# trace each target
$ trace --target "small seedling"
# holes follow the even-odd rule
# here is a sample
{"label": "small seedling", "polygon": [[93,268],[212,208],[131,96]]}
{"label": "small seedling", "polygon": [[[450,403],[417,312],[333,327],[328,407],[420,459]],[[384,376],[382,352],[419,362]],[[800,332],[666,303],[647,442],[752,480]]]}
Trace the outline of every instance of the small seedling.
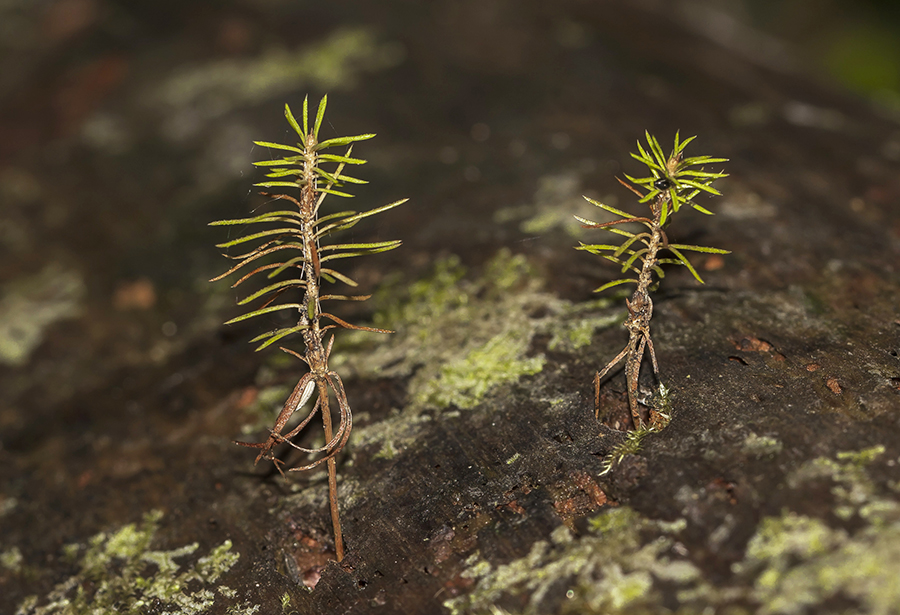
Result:
{"label": "small seedling", "polygon": [[660,382],[658,393],[653,396],[653,402],[654,421],[648,424],[627,432],[623,440],[612,447],[609,453],[602,459],[600,476],[608,474],[628,455],[636,455],[641,451],[643,439],[649,434],[660,431],[667,426],[671,416],[671,411],[669,395],[669,390]]}
{"label": "small seedling", "polygon": [[[353,325],[321,309],[321,302],[332,300],[362,301],[371,295],[320,294],[323,281],[357,287],[357,282],[329,266],[332,261],[392,250],[400,246],[399,240],[370,243],[320,244],[333,233],[352,227],[361,220],[403,204],[406,198],[365,212],[345,211],[319,216],[320,207],[327,196],[350,197],[354,195],[336,189],[346,183],[361,184],[365,181],[343,174],[344,166],[365,164],[365,160],[351,157],[353,143],[375,137],[367,134],[318,141],[327,101],[327,95],[320,100],[312,131],[308,122],[308,97],[303,102],[302,125],[285,105],[286,119],[301,140],[294,146],[268,142],[255,142],[258,146],[286,153],[282,157],[253,163],[268,170],[270,180],[254,185],[266,188],[299,188],[299,199],[285,194],[260,193],[272,199],[268,203],[288,202],[296,208],[271,211],[248,218],[213,222],[212,226],[233,225],[276,225],[271,228],[216,245],[226,249],[245,244],[257,244],[255,248],[243,254],[224,256],[240,262],[212,281],[223,279],[252,263],[257,266],[232,284],[232,289],[263,272],[269,280],[287,275],[238,301],[239,306],[262,300],[257,309],[229,320],[228,324],[285,310],[296,313],[296,324],[266,332],[250,342],[262,342],[255,350],[261,350],[293,334],[300,334],[306,348],[302,353],[283,347],[279,348],[308,364],[309,372],[302,376],[285,403],[266,441],[258,443],[235,442],[242,446],[260,449],[256,463],[263,459],[271,460],[281,474],[283,462],[273,454],[275,447],[283,443],[314,458],[302,467],[291,467],[288,471],[305,471],[327,463],[330,507],[334,530],[336,559],[343,559],[343,543],[338,512],[335,457],[347,443],[352,427],[352,415],[341,378],[327,366],[335,336],[323,341],[330,329],[342,328],[387,333],[391,331]],[[323,424],[325,443],[321,447],[305,448],[293,442],[319,412]],[[292,415],[303,408],[315,394],[315,402],[304,418],[285,434]],[[333,430],[329,399],[329,388],[338,403],[339,419],[337,430]],[[300,297],[291,302],[277,302],[289,291],[299,291]],[[321,153],[327,148],[349,146],[343,155]],[[276,262],[264,262],[272,253],[280,257]],[[322,167],[327,164],[336,166],[329,171]]]}
{"label": "small seedling", "polygon": [[[576,248],[596,254],[619,265],[622,273],[631,272],[636,277],[617,279],[602,285],[594,291],[600,292],[619,285],[633,283],[636,288],[630,300],[626,299],[629,315],[624,324],[629,333],[629,342],[623,350],[595,375],[595,416],[599,417],[601,379],[624,359],[629,407],[636,430],[644,429],[644,422],[639,408],[638,389],[639,374],[645,351],[649,351],[655,377],[659,380],[659,370],[650,331],[653,304],[650,294],[665,275],[661,264],[684,265],[700,283],[704,282],[683,252],[690,251],[717,254],[729,254],[726,250],[701,246],[670,243],[664,230],[677,212],[686,204],[707,215],[713,214],[692,200],[701,193],[721,195],[711,184],[714,180],[726,177],[725,173],[703,171],[701,165],[724,162],[728,159],[704,156],[683,158],[683,150],[696,136],[680,141],[677,132],[672,153],[666,158],[657,140],[647,132],[647,151],[638,140],[638,152],[630,155],[647,166],[650,172],[650,177],[635,178],[625,175],[629,183],[619,179],[621,183],[639,197],[639,203],[649,203],[650,217],[635,216],[586,197],[587,201],[621,218],[613,221],[598,223],[576,216],[584,228],[599,228],[625,238],[620,245],[582,243]],[[649,406],[649,422],[651,428],[665,425],[669,417],[663,410]],[[619,225],[634,223],[647,227],[645,231],[633,233]],[[672,256],[662,258],[658,255],[665,250]]]}

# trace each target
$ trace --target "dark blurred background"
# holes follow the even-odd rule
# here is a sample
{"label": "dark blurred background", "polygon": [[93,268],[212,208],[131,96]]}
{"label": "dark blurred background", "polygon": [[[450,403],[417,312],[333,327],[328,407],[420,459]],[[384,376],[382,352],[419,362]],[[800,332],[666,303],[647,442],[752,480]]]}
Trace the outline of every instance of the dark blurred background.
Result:
{"label": "dark blurred background", "polygon": [[[37,290],[56,284],[60,300],[27,323],[8,329],[0,348],[0,362],[21,366],[40,341],[46,325],[74,312],[86,295],[104,295],[122,311],[142,312],[155,305],[157,315],[141,325],[172,332],[185,296],[215,266],[213,250],[202,251],[201,242],[215,237],[202,226],[205,221],[245,210],[255,152],[250,141],[284,135],[280,107],[285,99],[299,106],[301,93],[333,91],[332,108],[340,133],[365,129],[377,118],[382,135],[372,153],[374,174],[405,163],[457,166],[468,180],[488,179],[476,153],[467,158],[455,138],[468,137],[496,148],[499,136],[506,152],[521,155],[529,143],[529,116],[549,103],[550,111],[588,113],[592,105],[575,89],[532,74],[542,88],[520,93],[513,107],[504,98],[523,86],[530,62],[563,62],[574,79],[609,90],[615,80],[577,55],[601,35],[574,10],[592,4],[574,2],[567,11],[547,14],[548,39],[523,40],[515,25],[522,17],[507,3],[324,4],[283,0],[208,2],[70,0],[42,1],[7,0],[0,5],[0,251],[0,279],[6,285],[27,273]],[[876,115],[900,117],[900,7],[890,0],[682,1],[637,0],[618,4],[668,21],[717,43],[755,64],[799,80],[810,77],[835,91],[845,90],[869,101]],[[547,121],[542,117],[550,152],[571,146],[590,153],[588,139],[572,139],[578,123]],[[773,110],[753,102],[733,109],[731,121],[751,126]],[[435,142],[428,153],[397,149],[413,137]],[[809,119],[801,105],[792,110],[796,122],[841,122],[825,113]],[[496,37],[466,41],[471,24],[495,29]],[[655,66],[651,56],[631,65],[637,75],[663,69],[663,59]],[[365,100],[341,94],[366,79],[373,84]],[[413,24],[426,16],[435,30],[415,33]],[[376,181],[375,197],[397,195]],[[662,115],[647,127],[671,126]],[[626,47],[612,43],[605,52],[615,54]],[[79,265],[77,274],[59,264]]]}
{"label": "dark blurred background", "polygon": [[721,35],[727,36],[732,19],[736,27],[745,26],[774,37],[785,44],[787,53],[794,56],[809,73],[868,98],[895,114],[900,110],[900,4],[891,0],[837,1],[789,0],[784,2],[758,0],[752,1],[694,2],[691,11],[717,10],[722,12]]}

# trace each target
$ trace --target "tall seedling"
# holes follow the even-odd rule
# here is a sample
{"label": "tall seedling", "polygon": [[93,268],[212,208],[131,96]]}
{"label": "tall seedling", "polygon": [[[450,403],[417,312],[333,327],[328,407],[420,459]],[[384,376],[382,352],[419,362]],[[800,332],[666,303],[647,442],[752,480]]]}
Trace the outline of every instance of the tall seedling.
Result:
{"label": "tall seedling", "polygon": [[[595,415],[599,416],[601,379],[624,359],[629,407],[636,430],[644,428],[644,422],[639,408],[638,391],[639,374],[645,351],[649,351],[655,377],[659,377],[658,364],[650,332],[653,304],[650,294],[665,275],[660,264],[684,265],[700,283],[704,282],[683,252],[689,251],[728,255],[726,250],[701,246],[670,243],[664,230],[677,212],[686,204],[707,215],[713,214],[692,200],[702,193],[721,195],[710,183],[728,174],[692,168],[703,165],[724,162],[728,159],[704,156],[683,158],[683,150],[695,137],[681,141],[676,133],[673,152],[666,158],[656,138],[646,132],[647,150],[638,142],[638,152],[630,155],[648,167],[651,176],[639,178],[625,176],[631,184],[618,180],[639,197],[639,203],[649,203],[650,217],[635,216],[586,197],[587,201],[619,217],[614,221],[598,223],[576,216],[584,228],[599,228],[624,238],[620,245],[582,243],[578,248],[598,255],[619,265],[622,273],[632,273],[631,277],[617,279],[602,285],[594,291],[599,292],[621,284],[636,284],[631,300],[625,299],[629,315],[624,324],[629,333],[629,341],[623,350],[595,375]],[[669,419],[660,409],[649,408],[650,429],[661,426]],[[641,225],[646,228],[634,233],[620,226],[627,224]],[[661,252],[668,252],[668,257],[660,257]]]}
{"label": "tall seedling", "polygon": [[[288,471],[304,471],[327,463],[330,508],[334,530],[336,559],[343,559],[343,543],[338,510],[335,458],[347,442],[352,428],[352,415],[341,378],[327,366],[335,336],[324,339],[329,330],[339,328],[391,333],[385,330],[353,325],[322,309],[322,303],[331,300],[362,301],[371,295],[322,294],[323,282],[357,287],[357,282],[332,268],[334,261],[391,250],[400,246],[399,240],[370,243],[325,244],[332,234],[351,227],[361,220],[405,203],[405,199],[363,212],[343,211],[320,216],[320,208],[327,195],[348,198],[354,195],[336,189],[346,184],[361,184],[367,182],[344,174],[345,166],[365,164],[365,160],[351,157],[353,143],[375,137],[371,134],[318,140],[327,102],[327,95],[320,100],[312,131],[308,124],[308,97],[304,100],[301,125],[286,104],[285,116],[300,140],[294,145],[255,141],[258,146],[283,152],[282,157],[253,163],[267,170],[269,180],[254,185],[266,188],[291,188],[299,190],[299,195],[260,193],[272,199],[268,203],[288,204],[288,208],[264,213],[248,218],[213,222],[213,226],[240,225],[259,225],[266,228],[216,246],[225,249],[247,245],[256,247],[242,254],[224,256],[240,262],[212,281],[220,280],[252,264],[254,268],[235,282],[232,289],[261,274],[269,281],[264,287],[238,301],[239,306],[261,302],[256,309],[230,320],[226,324],[283,311],[295,314],[296,324],[266,332],[250,341],[260,343],[256,350],[261,350],[296,333],[304,342],[303,352],[280,348],[306,363],[310,371],[303,375],[286,401],[266,441],[257,443],[237,442],[240,446],[261,449],[255,460],[270,459],[281,474],[283,462],[273,454],[275,447],[283,443],[312,457],[308,463]],[[294,441],[318,413],[324,427],[324,445],[312,448],[301,447]],[[333,428],[328,391],[334,395],[340,413],[337,429]],[[312,397],[314,402],[300,422],[289,429],[289,422],[295,412],[301,411]],[[325,154],[324,149],[347,146],[344,154]]]}

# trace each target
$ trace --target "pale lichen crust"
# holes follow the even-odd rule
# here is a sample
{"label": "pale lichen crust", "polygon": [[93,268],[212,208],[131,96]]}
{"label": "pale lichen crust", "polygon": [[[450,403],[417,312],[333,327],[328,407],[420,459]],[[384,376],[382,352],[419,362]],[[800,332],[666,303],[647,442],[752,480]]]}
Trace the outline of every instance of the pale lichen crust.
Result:
{"label": "pale lichen crust", "polygon": [[[884,459],[885,447],[877,447],[837,454],[835,459],[822,457],[807,461],[787,476],[787,487],[802,492],[828,482],[833,500],[830,511],[826,505],[820,518],[785,509],[779,515],[764,517],[747,545],[743,559],[732,565],[731,576],[725,581],[709,581],[691,559],[689,549],[679,541],[688,523],[682,519],[670,522],[648,519],[627,507],[609,509],[590,521],[586,534],[576,538],[562,525],[553,532],[550,541],[537,541],[527,556],[496,567],[476,554],[468,560],[461,576],[476,583],[466,594],[444,602],[452,614],[502,612],[496,604],[524,604],[514,611],[526,614],[548,612],[591,614],[646,613],[713,613],[787,615],[823,612],[833,603],[847,604],[844,613],[883,615],[894,614],[900,601],[900,558],[900,480],[878,485],[871,477],[870,467],[877,463],[893,468],[900,460]],[[828,516],[841,522],[836,525],[823,519]]]}
{"label": "pale lichen crust", "polygon": [[[688,561],[668,555],[674,543],[673,535],[685,528],[685,521],[671,523],[648,520],[626,507],[609,510],[590,521],[590,534],[575,539],[565,526],[559,526],[551,535],[551,541],[537,541],[525,557],[495,568],[476,556],[462,576],[478,580],[475,586],[467,595],[446,601],[444,605],[453,615],[486,612],[504,595],[523,596],[526,601],[522,613],[554,612],[554,593],[565,595],[562,607],[566,613],[632,613],[659,603],[662,597],[654,581],[664,579],[669,582],[692,583],[700,577],[700,571]],[[649,532],[658,537],[648,542],[641,537]]]}
{"label": "pale lichen crust", "polygon": [[43,342],[45,330],[56,321],[75,317],[80,313],[82,301],[86,291],[84,282],[80,273],[50,264],[41,273],[5,284],[0,289],[0,363],[16,366],[25,365],[36,348]]}
{"label": "pale lichen crust", "polygon": [[240,555],[232,551],[232,542],[228,539],[202,557],[195,557],[200,545],[194,543],[167,551],[151,549],[163,513],[153,511],[146,514],[141,524],[129,524],[114,532],[100,532],[83,544],[73,543],[63,548],[64,558],[77,566],[78,572],[59,583],[45,596],[29,596],[19,606],[16,615],[72,615],[139,614],[151,611],[167,615],[197,615],[207,612],[215,606],[228,605],[228,614],[249,615],[258,611],[258,605],[237,604],[235,590],[221,583],[220,578],[234,566]]}
{"label": "pale lichen crust", "polygon": [[544,290],[542,277],[524,256],[502,249],[490,260],[480,277],[472,279],[455,255],[437,262],[431,275],[405,286],[399,281],[385,283],[373,302],[380,307],[374,318],[374,326],[395,329],[397,333],[377,340],[350,333],[337,342],[333,363],[344,373],[364,378],[407,378],[408,403],[383,421],[353,429],[357,448],[388,437],[393,441],[379,455],[390,458],[414,439],[419,424],[431,420],[433,414],[475,410],[505,386],[542,371],[548,357],[532,344],[536,335],[549,335],[548,349],[557,352],[572,352],[588,344],[596,330],[617,325],[623,318],[622,312],[608,313],[609,299],[574,305]]}
{"label": "pale lichen crust", "polygon": [[480,278],[467,279],[466,270],[455,256],[438,261],[432,275],[403,288],[392,284],[374,301],[382,307],[374,318],[374,326],[394,328],[397,333],[377,342],[377,346],[354,353],[355,347],[373,343],[358,336],[340,347],[342,366],[362,377],[410,377],[409,390],[411,404],[420,409],[473,408],[483,401],[488,392],[498,386],[541,371],[547,359],[543,354],[529,352],[535,334],[545,333],[551,336],[548,346],[551,350],[570,352],[589,343],[595,329],[613,326],[622,320],[621,314],[595,315],[599,308],[609,306],[608,300],[576,306],[543,290],[543,280],[524,256],[502,249],[491,259]]}

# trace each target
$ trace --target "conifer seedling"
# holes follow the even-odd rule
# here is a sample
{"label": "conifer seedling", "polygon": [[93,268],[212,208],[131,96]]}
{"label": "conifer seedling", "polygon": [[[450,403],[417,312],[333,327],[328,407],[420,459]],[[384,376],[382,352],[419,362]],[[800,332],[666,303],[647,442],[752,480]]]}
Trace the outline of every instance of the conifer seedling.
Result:
{"label": "conifer seedling", "polygon": [[[726,173],[705,171],[702,166],[724,162],[728,159],[703,156],[684,158],[684,148],[697,137],[681,140],[676,132],[672,153],[666,158],[656,138],[646,132],[647,149],[637,142],[638,152],[630,155],[648,167],[650,176],[638,178],[625,175],[628,181],[617,180],[639,197],[639,203],[649,203],[650,217],[635,216],[587,197],[587,201],[619,217],[614,221],[598,223],[576,216],[584,228],[601,229],[624,238],[619,245],[581,243],[576,249],[591,252],[619,265],[622,273],[632,273],[630,277],[613,280],[597,288],[594,292],[601,292],[621,284],[635,284],[636,288],[626,304],[629,314],[623,326],[629,331],[629,341],[623,350],[595,375],[595,416],[599,417],[601,379],[624,359],[629,407],[635,429],[644,430],[645,426],[639,407],[639,375],[645,352],[649,351],[655,378],[659,380],[659,369],[650,331],[653,303],[650,294],[665,275],[662,264],[684,265],[699,282],[704,282],[684,252],[698,252],[714,254],[729,254],[727,250],[701,246],[670,243],[665,230],[675,214],[686,204],[707,216],[713,213],[694,202],[695,197],[703,193],[721,196],[711,185],[714,180],[727,177]],[[649,429],[662,428],[669,420],[666,409],[649,407]],[[626,224],[638,224],[647,228],[634,232],[621,227]],[[667,251],[667,257],[659,256]]]}
{"label": "conifer seedling", "polygon": [[[357,282],[333,268],[334,261],[392,250],[400,246],[400,240],[365,243],[325,243],[333,234],[354,226],[361,220],[403,204],[405,199],[359,213],[350,210],[320,215],[320,208],[327,196],[346,198],[354,196],[342,190],[344,184],[365,184],[363,180],[344,174],[344,167],[365,164],[365,160],[351,157],[353,144],[376,136],[369,134],[318,140],[328,99],[324,95],[319,104],[313,126],[309,127],[308,96],[304,101],[300,123],[285,104],[285,117],[300,140],[294,145],[257,141],[255,145],[279,152],[275,158],[253,163],[267,171],[268,180],[254,185],[265,188],[290,188],[299,190],[298,197],[260,192],[270,199],[269,204],[286,204],[288,208],[269,211],[248,218],[211,222],[212,226],[260,226],[264,229],[217,245],[221,248],[256,246],[241,254],[224,256],[240,262],[210,281],[217,281],[253,264],[254,268],[236,281],[232,288],[263,275],[267,280],[264,286],[239,301],[239,306],[260,302],[256,309],[230,320],[226,324],[286,311],[294,315],[297,323],[261,334],[250,342],[260,342],[257,352],[296,333],[302,338],[304,348],[300,352],[284,347],[279,348],[305,362],[310,370],[301,377],[283,406],[267,439],[257,443],[235,442],[242,446],[259,449],[256,464],[262,459],[271,460],[283,476],[282,463],[273,450],[283,443],[310,456],[310,462],[287,471],[305,471],[327,463],[330,507],[334,532],[336,559],[341,562],[344,550],[338,508],[335,458],[348,441],[352,427],[352,413],[340,376],[327,366],[334,340],[333,333],[325,340],[330,330],[340,328],[386,333],[391,331],[353,325],[322,309],[322,303],[330,300],[363,301],[371,296],[322,293],[324,283],[357,287]],[[312,449],[294,443],[318,412],[323,425],[324,444]],[[340,413],[337,429],[333,429],[329,400],[330,393],[334,396]],[[289,429],[289,420],[314,398],[314,402],[300,422]],[[346,146],[344,154],[322,153],[327,149]]]}

